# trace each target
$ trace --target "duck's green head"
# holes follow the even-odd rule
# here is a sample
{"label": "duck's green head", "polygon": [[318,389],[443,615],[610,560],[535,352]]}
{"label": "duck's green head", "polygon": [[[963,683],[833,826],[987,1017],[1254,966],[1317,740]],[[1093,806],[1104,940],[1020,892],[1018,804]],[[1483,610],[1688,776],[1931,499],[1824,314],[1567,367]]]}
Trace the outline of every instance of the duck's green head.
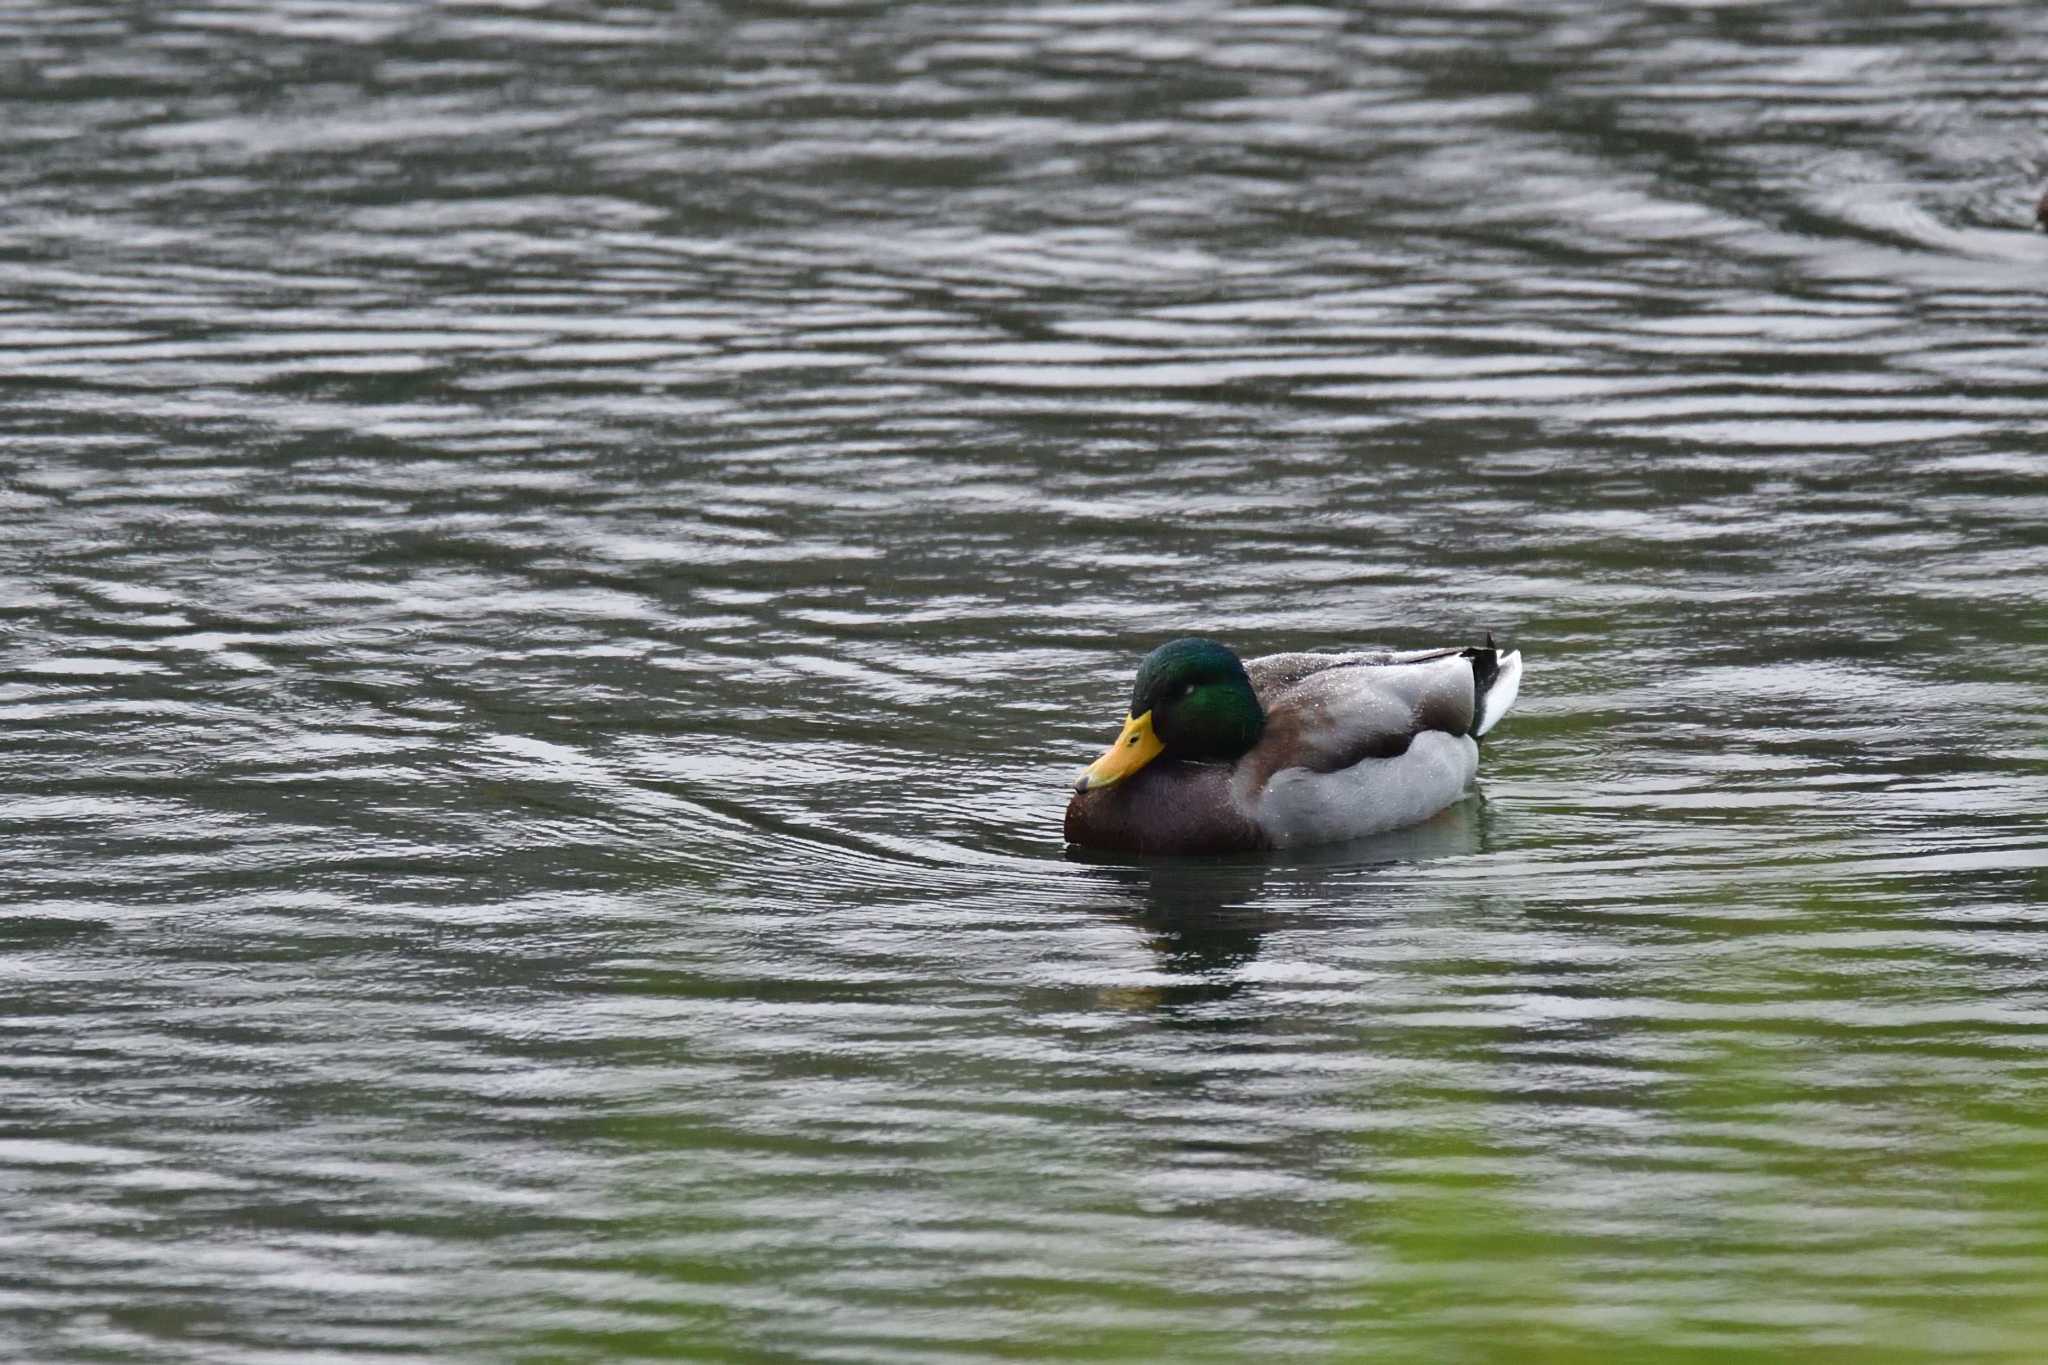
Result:
{"label": "duck's green head", "polygon": [[1136,676],[1129,713],[1119,738],[1083,774],[1076,787],[1086,790],[1125,780],[1161,754],[1190,760],[1225,760],[1237,758],[1257,743],[1266,718],[1241,661],[1229,647],[1212,640],[1182,637],[1157,648],[1142,661]]}

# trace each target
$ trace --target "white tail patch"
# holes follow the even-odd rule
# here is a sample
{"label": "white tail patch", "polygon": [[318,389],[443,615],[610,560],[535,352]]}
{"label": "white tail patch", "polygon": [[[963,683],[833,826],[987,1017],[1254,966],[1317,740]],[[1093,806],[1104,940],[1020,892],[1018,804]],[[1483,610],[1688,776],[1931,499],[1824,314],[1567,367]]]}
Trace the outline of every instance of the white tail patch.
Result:
{"label": "white tail patch", "polygon": [[1497,661],[1497,674],[1480,701],[1480,717],[1475,729],[1476,734],[1485,735],[1512,706],[1518,695],[1522,669],[1520,651],[1509,651],[1499,654]]}

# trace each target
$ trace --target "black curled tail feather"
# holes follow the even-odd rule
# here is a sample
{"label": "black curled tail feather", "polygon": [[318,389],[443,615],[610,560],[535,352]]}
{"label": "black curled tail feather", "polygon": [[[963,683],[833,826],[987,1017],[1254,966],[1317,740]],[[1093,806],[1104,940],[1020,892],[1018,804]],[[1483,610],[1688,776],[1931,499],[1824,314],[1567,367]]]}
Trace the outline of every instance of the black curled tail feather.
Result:
{"label": "black curled tail feather", "polygon": [[1486,696],[1498,677],[1500,653],[1490,630],[1486,634],[1485,646],[1464,648],[1462,655],[1471,665],[1474,680],[1472,722],[1466,733],[1475,737],[1479,735],[1485,711],[1484,703]]}

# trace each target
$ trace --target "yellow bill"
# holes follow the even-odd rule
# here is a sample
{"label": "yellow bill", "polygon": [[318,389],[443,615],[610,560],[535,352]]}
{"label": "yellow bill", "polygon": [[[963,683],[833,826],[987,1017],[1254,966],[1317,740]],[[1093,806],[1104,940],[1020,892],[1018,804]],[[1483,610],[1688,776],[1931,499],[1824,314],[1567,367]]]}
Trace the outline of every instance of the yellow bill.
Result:
{"label": "yellow bill", "polygon": [[1130,777],[1162,752],[1164,747],[1153,731],[1152,712],[1148,711],[1142,715],[1128,717],[1118,738],[1105,753],[1086,769],[1077,785],[1082,791],[1107,786]]}

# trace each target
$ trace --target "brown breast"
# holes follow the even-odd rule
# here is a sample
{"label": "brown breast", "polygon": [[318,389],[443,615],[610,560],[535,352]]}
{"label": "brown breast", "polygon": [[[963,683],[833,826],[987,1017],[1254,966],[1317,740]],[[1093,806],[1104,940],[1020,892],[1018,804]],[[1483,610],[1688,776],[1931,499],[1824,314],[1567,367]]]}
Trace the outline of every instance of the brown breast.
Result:
{"label": "brown breast", "polygon": [[1147,854],[1197,854],[1235,852],[1269,848],[1271,842],[1235,807],[1230,794],[1230,766],[1163,759],[1152,763],[1131,778],[1112,786],[1073,794],[1065,815],[1065,837],[1069,842],[1088,847]]}

